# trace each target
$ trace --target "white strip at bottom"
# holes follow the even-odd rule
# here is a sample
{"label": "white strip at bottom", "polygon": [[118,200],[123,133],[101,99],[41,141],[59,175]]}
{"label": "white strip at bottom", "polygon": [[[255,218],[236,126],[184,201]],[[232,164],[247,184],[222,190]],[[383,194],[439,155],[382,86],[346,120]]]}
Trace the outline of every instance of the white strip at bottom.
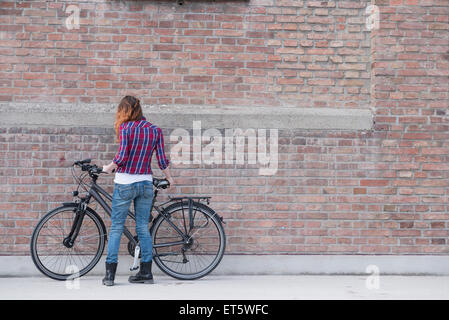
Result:
{"label": "white strip at bottom", "polygon": [[[400,256],[394,255],[225,255],[217,268],[210,275],[300,275],[304,274],[319,275],[364,275],[376,273],[387,275],[449,275],[449,256],[413,255],[404,255]],[[14,277],[43,276],[36,268],[30,256],[0,256],[0,277]],[[128,270],[132,264],[132,256],[119,256],[117,275],[129,275],[137,272]],[[92,271],[88,275],[103,276],[105,271],[104,256]],[[153,274],[158,275],[163,274],[153,262]]]}

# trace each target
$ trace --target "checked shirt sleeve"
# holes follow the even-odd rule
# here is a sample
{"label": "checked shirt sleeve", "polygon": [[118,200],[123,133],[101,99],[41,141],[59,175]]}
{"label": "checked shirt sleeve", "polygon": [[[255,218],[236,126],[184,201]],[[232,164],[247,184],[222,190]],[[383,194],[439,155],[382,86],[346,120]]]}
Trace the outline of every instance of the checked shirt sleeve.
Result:
{"label": "checked shirt sleeve", "polygon": [[157,155],[158,164],[161,170],[165,170],[169,165],[169,161],[166,157],[166,156],[164,148],[164,141],[162,132],[161,128],[156,131],[158,132],[158,136],[156,146],[156,157]]}
{"label": "checked shirt sleeve", "polygon": [[119,150],[116,156],[114,157],[113,162],[119,167],[127,163],[128,157],[129,157],[128,146],[128,138],[126,130],[125,131],[123,123],[120,127],[119,132]]}

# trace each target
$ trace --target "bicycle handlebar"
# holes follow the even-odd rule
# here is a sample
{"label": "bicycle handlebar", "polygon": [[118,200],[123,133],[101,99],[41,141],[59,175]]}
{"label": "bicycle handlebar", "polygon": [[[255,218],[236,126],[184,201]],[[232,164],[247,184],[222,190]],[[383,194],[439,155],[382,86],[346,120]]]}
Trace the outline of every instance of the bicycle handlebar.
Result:
{"label": "bicycle handlebar", "polygon": [[74,165],[82,165],[88,163],[92,162],[91,161],[90,157],[89,159],[87,159],[76,161],[75,160]]}
{"label": "bicycle handlebar", "polygon": [[[88,171],[90,175],[95,174],[101,174],[103,173],[108,174],[96,165],[95,164],[91,165],[90,166],[91,159],[84,159],[86,160],[82,160],[76,161],[72,164],[81,167],[82,172],[83,171]],[[171,184],[167,181],[169,180],[163,179],[153,178],[153,185],[157,188],[165,189],[169,187],[170,185]],[[114,170],[111,172],[115,172],[115,168]]]}
{"label": "bicycle handlebar", "polygon": [[73,165],[76,165],[80,167],[82,171],[87,171],[91,174],[96,174],[107,173],[100,168],[96,165],[95,164],[91,165],[89,164],[91,161],[91,159],[84,159],[86,160],[75,161]]}

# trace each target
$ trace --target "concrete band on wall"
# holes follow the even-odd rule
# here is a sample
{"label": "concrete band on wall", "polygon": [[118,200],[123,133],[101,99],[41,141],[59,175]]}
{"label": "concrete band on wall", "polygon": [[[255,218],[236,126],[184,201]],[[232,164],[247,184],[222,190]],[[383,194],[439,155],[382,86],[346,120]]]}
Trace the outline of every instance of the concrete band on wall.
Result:
{"label": "concrete band on wall", "polygon": [[[250,106],[246,107],[236,106],[219,107],[213,106],[171,105],[169,106],[143,106],[144,115],[152,122],[163,128],[192,128],[192,121],[201,121],[202,128],[256,128],[301,129],[348,130],[370,130],[373,126],[373,114],[370,108],[362,109],[311,108],[275,107],[268,107]],[[0,125],[4,127],[17,126],[77,126],[112,127],[115,117],[116,105],[102,104],[75,104],[29,103],[0,103]]]}

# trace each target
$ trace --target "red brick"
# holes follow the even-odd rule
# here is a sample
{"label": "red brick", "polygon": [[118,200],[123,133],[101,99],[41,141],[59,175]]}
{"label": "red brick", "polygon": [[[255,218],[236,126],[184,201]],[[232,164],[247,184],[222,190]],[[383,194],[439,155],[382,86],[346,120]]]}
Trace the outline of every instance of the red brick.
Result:
{"label": "red brick", "polygon": [[390,184],[389,180],[360,180],[360,185],[363,186],[386,186]]}

